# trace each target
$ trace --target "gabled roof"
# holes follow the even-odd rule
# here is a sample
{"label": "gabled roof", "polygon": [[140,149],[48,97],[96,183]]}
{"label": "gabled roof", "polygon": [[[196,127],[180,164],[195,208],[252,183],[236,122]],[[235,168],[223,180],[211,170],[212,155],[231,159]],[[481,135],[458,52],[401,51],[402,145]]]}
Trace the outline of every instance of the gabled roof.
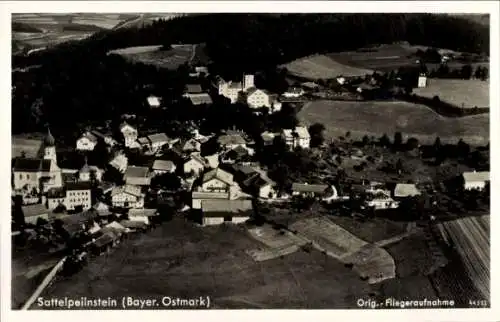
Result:
{"label": "gabled roof", "polygon": [[221,135],[217,140],[217,142],[221,145],[229,145],[246,144],[246,142],[244,138],[239,134],[228,134],[224,135]]}
{"label": "gabled roof", "polygon": [[304,139],[310,138],[310,135],[306,127],[303,127],[297,126],[294,130],[290,129],[284,129],[283,132],[286,137],[293,137],[294,133],[299,138],[306,138]]}
{"label": "gabled roof", "polygon": [[229,199],[229,193],[225,192],[207,192],[193,191],[192,194],[192,199]]}
{"label": "gabled roof", "polygon": [[420,191],[417,188],[415,184],[401,184],[401,183],[396,185],[394,192],[394,196],[397,197],[406,197],[420,195]]}
{"label": "gabled roof", "polygon": [[142,195],[140,187],[129,185],[124,185],[126,186],[116,187],[112,189],[111,196],[112,196],[123,193],[129,194],[136,197],[141,197]]}
{"label": "gabled roof", "polygon": [[16,158],[13,163],[13,170],[19,172],[49,172],[50,170],[51,164],[51,160],[39,159],[17,158]]}
{"label": "gabled roof", "polygon": [[247,97],[249,97],[259,91],[262,92],[267,95],[271,95],[272,94],[268,91],[264,89],[259,89],[255,87],[250,87],[252,88],[247,89],[246,93]]}
{"label": "gabled roof", "polygon": [[126,122],[122,122],[124,123],[121,123],[120,127],[120,131],[124,131],[122,130],[127,127],[131,128],[136,131],[136,128]]}
{"label": "gabled roof", "polygon": [[175,167],[174,163],[172,161],[168,160],[155,160],[153,164],[152,169],[155,170],[172,171]]}
{"label": "gabled roof", "polygon": [[211,96],[207,93],[193,93],[195,94],[190,94],[189,98],[192,104],[195,105],[207,104],[208,105],[213,103]]}
{"label": "gabled roof", "polygon": [[202,93],[202,90],[201,85],[197,84],[187,84],[186,86],[186,90],[188,93],[192,93],[194,94],[198,93]]}
{"label": "gabled roof", "polygon": [[490,175],[489,171],[476,172],[474,171],[472,172],[464,172],[463,175],[462,175],[466,183],[467,182],[480,182],[485,181],[483,182],[490,181]]}
{"label": "gabled roof", "polygon": [[221,214],[230,214],[233,216],[237,216],[248,217],[253,209],[251,200],[201,200],[201,207],[204,216],[211,216]]}
{"label": "gabled roof", "polygon": [[91,190],[92,188],[91,184],[88,182],[78,182],[76,183],[66,183],[65,188],[67,191],[80,190]]}
{"label": "gabled roof", "polygon": [[158,134],[153,134],[148,136],[148,138],[152,144],[157,143],[169,142],[171,139],[164,133],[156,133]]}
{"label": "gabled roof", "polygon": [[208,166],[204,159],[200,156],[196,154],[192,154],[190,157],[185,163],[192,161],[196,161],[197,162],[205,167]]}
{"label": "gabled roof", "polygon": [[148,177],[149,173],[149,169],[147,167],[133,166],[128,166],[126,171],[125,176],[127,178],[144,178]]}
{"label": "gabled roof", "polygon": [[194,138],[190,138],[192,139],[187,140],[183,146],[182,150],[195,150],[199,151],[201,146],[201,143],[200,143],[196,140]]}
{"label": "gabled roof", "polygon": [[23,206],[22,208],[24,216],[27,217],[31,217],[46,214],[48,214],[49,211],[48,210],[43,204],[35,204],[33,205]]}
{"label": "gabled roof", "polygon": [[293,183],[292,186],[292,191],[296,192],[313,193],[324,193],[325,191],[328,187],[328,185],[322,184],[311,184]]}
{"label": "gabled roof", "polygon": [[230,185],[234,184],[233,177],[233,175],[219,168],[210,171],[204,174],[203,179],[203,183],[207,182],[213,179],[217,179]]}
{"label": "gabled roof", "polygon": [[142,209],[129,209],[128,212],[129,217],[132,216],[155,216],[158,214],[158,210],[157,209],[153,209],[146,208]]}

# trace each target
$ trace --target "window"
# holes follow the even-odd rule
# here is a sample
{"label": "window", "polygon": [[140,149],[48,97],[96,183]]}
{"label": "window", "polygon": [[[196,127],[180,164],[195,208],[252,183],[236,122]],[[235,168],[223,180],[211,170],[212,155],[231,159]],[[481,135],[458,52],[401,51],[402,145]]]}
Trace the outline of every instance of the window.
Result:
{"label": "window", "polygon": [[23,179],[23,175],[21,174],[19,174],[19,179],[22,180]]}
{"label": "window", "polygon": [[30,179],[30,175],[28,173],[26,176],[28,180]]}

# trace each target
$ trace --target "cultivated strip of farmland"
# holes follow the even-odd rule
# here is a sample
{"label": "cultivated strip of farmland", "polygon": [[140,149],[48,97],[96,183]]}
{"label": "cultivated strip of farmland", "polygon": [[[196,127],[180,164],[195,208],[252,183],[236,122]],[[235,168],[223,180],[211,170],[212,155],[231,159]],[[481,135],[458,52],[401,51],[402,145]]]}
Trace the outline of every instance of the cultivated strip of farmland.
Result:
{"label": "cultivated strip of farmland", "polygon": [[480,293],[484,296],[484,299],[489,299],[490,293],[490,248],[489,225],[489,215],[485,216],[471,217],[441,223],[439,224],[440,230],[445,240],[449,242],[456,250],[460,257],[467,273]]}

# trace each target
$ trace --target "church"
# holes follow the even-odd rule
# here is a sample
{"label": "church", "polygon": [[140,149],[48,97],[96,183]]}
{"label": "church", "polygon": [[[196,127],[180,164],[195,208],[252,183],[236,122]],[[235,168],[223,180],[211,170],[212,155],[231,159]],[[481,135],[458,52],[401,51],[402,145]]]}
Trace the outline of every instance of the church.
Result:
{"label": "church", "polygon": [[49,129],[45,137],[37,158],[27,158],[19,157],[13,159],[13,179],[12,181],[14,193],[25,196],[30,195],[37,198],[39,194],[47,191],[51,188],[55,188],[62,187],[62,173],[57,164],[57,158],[54,138]]}

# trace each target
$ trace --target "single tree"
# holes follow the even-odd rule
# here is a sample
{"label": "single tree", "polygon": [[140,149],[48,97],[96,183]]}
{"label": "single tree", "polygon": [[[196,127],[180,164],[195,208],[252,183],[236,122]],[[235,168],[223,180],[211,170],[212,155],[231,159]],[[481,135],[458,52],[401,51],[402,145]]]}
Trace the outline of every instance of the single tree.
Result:
{"label": "single tree", "polygon": [[399,150],[401,147],[403,143],[403,139],[402,134],[401,132],[396,132],[394,136],[394,138],[393,147],[397,150]]}

